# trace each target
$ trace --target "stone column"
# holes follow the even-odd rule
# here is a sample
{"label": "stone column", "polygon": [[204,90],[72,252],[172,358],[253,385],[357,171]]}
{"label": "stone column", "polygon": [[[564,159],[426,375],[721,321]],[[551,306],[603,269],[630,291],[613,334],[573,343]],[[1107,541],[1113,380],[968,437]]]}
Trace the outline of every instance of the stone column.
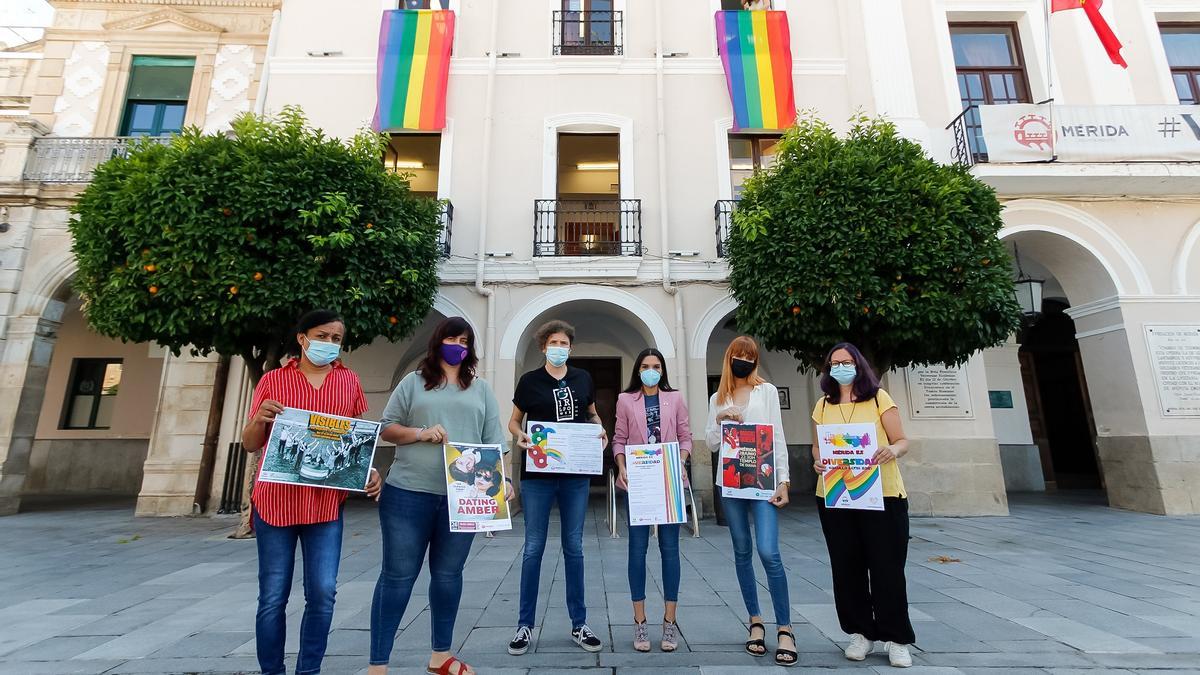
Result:
{"label": "stone column", "polygon": [[[1176,515],[1200,514],[1200,412],[1195,411],[1196,401],[1200,401],[1200,389],[1195,384],[1180,386],[1180,376],[1193,371],[1191,367],[1170,374],[1159,366],[1179,365],[1177,358],[1157,356],[1150,351],[1147,328],[1180,327],[1200,330],[1200,302],[1177,300],[1126,298],[1104,310],[1073,314],[1096,425],[1099,460],[1110,504],[1114,507],[1157,514]],[[1192,411],[1174,409],[1182,391],[1190,393]],[[1161,376],[1174,379],[1166,383]]]}
{"label": "stone column", "polygon": [[169,356],[164,361],[162,379],[154,424],[145,465],[143,482],[136,509],[137,516],[166,516],[192,514],[196,483],[209,411],[213,380],[217,364],[217,356],[195,357],[185,353],[179,357]]}
{"label": "stone column", "polygon": [[45,391],[50,362],[61,314],[61,303],[53,303],[49,311],[54,314],[53,318],[17,317],[8,322],[0,371],[0,516],[14,514],[19,510],[20,498],[29,464],[29,458]]}
{"label": "stone column", "polygon": [[988,406],[987,386],[982,356],[976,355],[964,367],[970,396],[961,401],[962,410],[957,412],[925,410],[919,412],[909,390],[912,385],[905,373],[889,372],[884,386],[896,401],[910,446],[909,454],[899,461],[912,515],[959,516],[1008,515],[1008,504],[998,446]]}

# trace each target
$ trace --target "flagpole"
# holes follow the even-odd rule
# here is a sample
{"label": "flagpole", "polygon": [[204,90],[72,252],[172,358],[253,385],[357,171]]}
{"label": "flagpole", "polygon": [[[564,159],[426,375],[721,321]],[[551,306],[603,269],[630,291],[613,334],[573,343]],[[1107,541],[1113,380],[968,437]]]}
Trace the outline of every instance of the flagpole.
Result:
{"label": "flagpole", "polygon": [[1045,75],[1047,86],[1047,99],[1051,146],[1051,162],[1056,161],[1056,143],[1057,137],[1054,119],[1053,67],[1051,29],[1050,21],[1052,0],[1043,0],[1046,68]]}

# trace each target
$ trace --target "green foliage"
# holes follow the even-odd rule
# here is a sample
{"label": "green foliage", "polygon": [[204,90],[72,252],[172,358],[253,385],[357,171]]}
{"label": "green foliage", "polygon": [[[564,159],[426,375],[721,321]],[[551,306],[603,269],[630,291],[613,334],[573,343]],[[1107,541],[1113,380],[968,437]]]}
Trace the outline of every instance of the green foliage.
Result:
{"label": "green foliage", "polygon": [[244,114],[234,122],[232,135],[206,135],[189,128],[166,145],[146,143],[101,165],[76,205],[70,227],[79,270],[75,282],[91,328],[104,335],[136,342],[156,341],[178,353],[184,348],[246,357],[255,377],[274,366],[293,338],[291,327],[304,311],[325,307],[342,313],[347,323],[346,347],[361,346],[380,336],[394,341],[408,336],[430,310],[437,285],[439,210],[438,202],[414,196],[403,178],[385,171],[381,161],[384,138],[364,131],[345,143],[309,126],[300,110],[290,107],[273,119]]}
{"label": "green foliage", "polygon": [[962,167],[941,165],[927,157],[920,145],[897,136],[894,126],[880,119],[856,118],[847,136],[841,139],[827,124],[808,115],[787,132],[778,147],[775,166],[750,178],[737,208],[729,243],[730,283],[739,306],[737,317],[740,330],[758,336],[768,348],[792,353],[806,370],[819,370],[828,348],[843,339],[859,345],[879,369],[937,363],[960,364],[978,350],[1002,344],[1019,325],[1020,311],[1013,296],[1010,257],[996,236],[1001,226],[1000,207],[993,190]]}

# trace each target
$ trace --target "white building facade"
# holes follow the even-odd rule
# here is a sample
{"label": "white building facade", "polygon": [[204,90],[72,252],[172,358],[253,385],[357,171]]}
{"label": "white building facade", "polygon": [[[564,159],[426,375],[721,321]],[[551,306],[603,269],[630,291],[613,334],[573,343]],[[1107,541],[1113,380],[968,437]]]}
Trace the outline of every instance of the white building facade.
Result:
{"label": "white building facade", "polygon": [[[1020,253],[1021,273],[1044,281],[1042,315],[1004,347],[978,355],[960,370],[918,369],[886,376],[914,446],[903,465],[914,514],[1006,514],[1008,491],[1103,487],[1114,506],[1158,513],[1200,513],[1200,396],[1194,377],[1200,321],[1200,165],[1185,161],[989,162],[969,106],[1053,101],[1058,106],[1194,105],[1200,84],[1200,2],[1138,0],[1104,5],[1105,16],[1126,45],[1127,70],[1111,65],[1081,11],[1046,16],[1042,0],[773,0],[789,19],[796,104],[841,127],[856,111],[884,115],[941,161],[968,161],[1005,203],[1003,240]],[[444,315],[466,316],[481,340],[483,374],[496,389],[505,416],[517,377],[542,363],[531,332],[547,318],[566,319],[578,329],[572,356],[597,381],[599,410],[608,420],[637,353],[650,345],[665,353],[672,383],[687,394],[697,447],[724,347],[738,333],[722,245],[741,180],[771,163],[776,128],[736,132],[712,14],[739,4],[712,0],[447,0],[457,19],[448,88],[447,125],[441,133],[395,133],[385,164],[413,174],[413,190],[449,201],[447,243],[435,310],[409,341],[378,342],[348,355],[378,414],[392,388],[420,357],[432,325]],[[111,430],[89,430],[92,449],[61,443],[69,391],[81,396],[75,374],[97,351],[72,303],[63,225],[71,191],[29,171],[39,144],[51,145],[67,110],[112,105],[67,89],[27,121],[0,118],[9,130],[0,199],[5,206],[2,353],[4,403],[0,408],[0,502],[14,508],[23,494],[97,489],[40,467],[100,463],[118,444]],[[271,111],[294,103],[328,133],[345,137],[371,122],[376,100],[376,54],[381,16],[396,3],[365,0],[330,5],[316,0],[287,0],[274,23],[255,37],[247,101]],[[191,513],[213,368],[211,360],[172,359],[143,346],[120,362],[122,386],[111,403],[112,429],[124,413],[148,427],[124,447],[121,491],[138,493],[140,514]],[[762,365],[765,376],[787,392],[784,426],[793,461],[794,499],[804,499],[814,479],[807,468],[815,384],[786,354],[768,354]],[[210,500],[218,501],[246,399],[244,378],[233,368]],[[96,114],[111,122],[69,133],[122,136],[114,121],[130,115],[127,95],[124,110]],[[693,481],[711,506],[709,457],[698,451]],[[145,367],[158,388],[138,395],[125,390],[135,367]],[[54,70],[26,79],[45,91]],[[135,491],[128,477],[142,471]]]}

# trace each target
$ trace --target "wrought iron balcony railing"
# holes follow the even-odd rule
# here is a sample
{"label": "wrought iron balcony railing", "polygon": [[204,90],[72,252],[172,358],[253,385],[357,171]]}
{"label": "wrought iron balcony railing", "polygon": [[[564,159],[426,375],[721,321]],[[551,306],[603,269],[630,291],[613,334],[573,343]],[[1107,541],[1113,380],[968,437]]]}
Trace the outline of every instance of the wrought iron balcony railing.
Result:
{"label": "wrought iron balcony railing", "polygon": [[718,256],[723,258],[728,255],[728,242],[732,226],[732,215],[737,203],[737,200],[717,200],[714,205],[714,211],[716,235],[716,246]]}
{"label": "wrought iron balcony railing", "polygon": [[641,256],[643,249],[640,215],[640,200],[599,199],[595,200],[535,200],[534,256]]}
{"label": "wrought iron balcony railing", "polygon": [[441,201],[441,212],[440,216],[442,227],[439,236],[439,247],[443,258],[448,258],[450,255],[451,238],[453,215],[453,206],[449,199]]}
{"label": "wrought iron balcony railing", "polygon": [[56,183],[89,182],[95,168],[112,157],[125,155],[134,143],[143,139],[149,142],[170,143],[170,137],[49,137],[35,138],[23,172],[23,180]]}
{"label": "wrought iron balcony railing", "polygon": [[984,144],[982,128],[979,116],[979,109],[977,105],[971,105],[964,109],[946,128],[953,132],[953,145],[951,149],[951,157],[954,163],[960,164],[968,167],[980,162],[987,162],[986,146]]}
{"label": "wrought iron balcony railing", "polygon": [[623,11],[606,11],[554,11],[553,16],[553,54],[558,55],[623,55]]}

